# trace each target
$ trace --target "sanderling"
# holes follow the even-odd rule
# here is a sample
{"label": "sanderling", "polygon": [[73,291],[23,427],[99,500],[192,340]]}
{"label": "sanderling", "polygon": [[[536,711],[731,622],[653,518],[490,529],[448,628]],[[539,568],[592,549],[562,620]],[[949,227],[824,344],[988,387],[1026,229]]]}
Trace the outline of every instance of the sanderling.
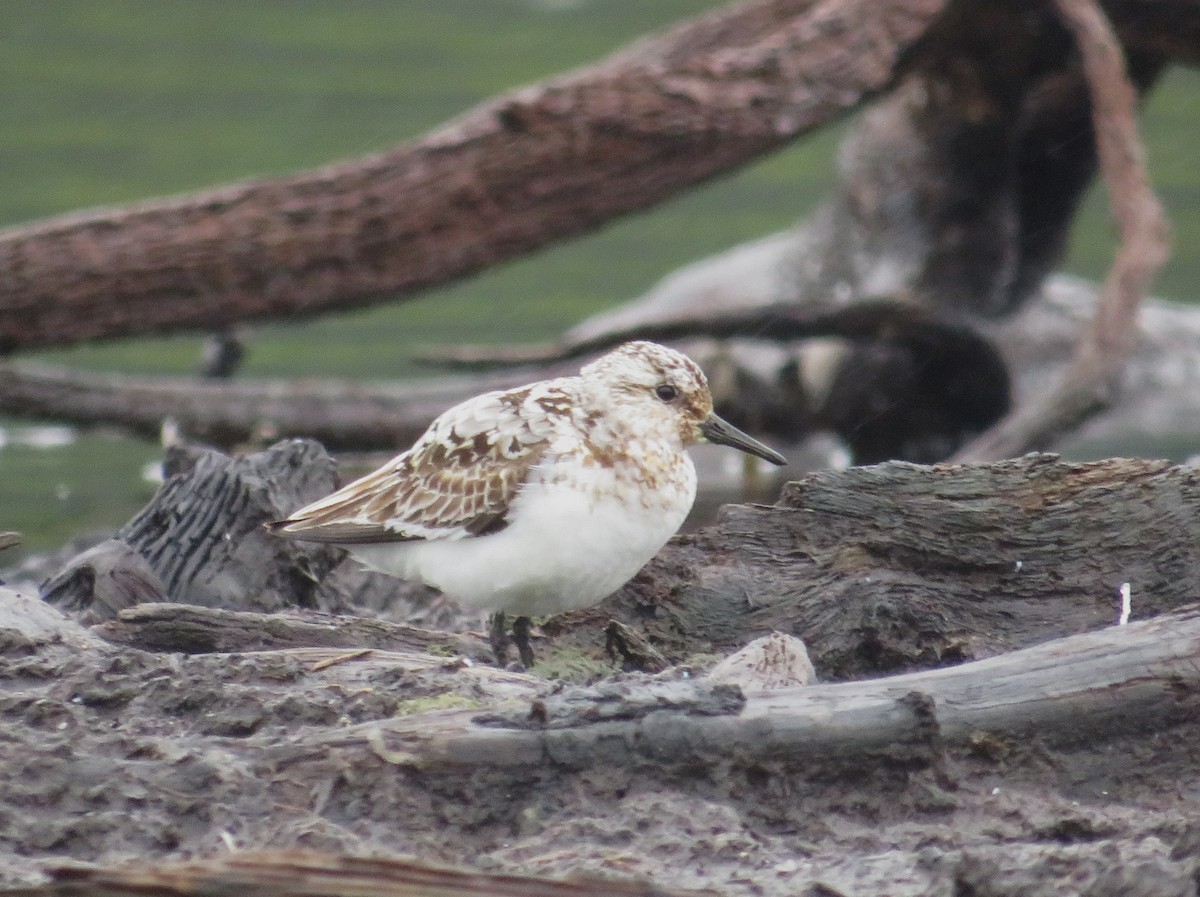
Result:
{"label": "sanderling", "polygon": [[731,446],[781,465],[785,458],[714,415],[707,379],[697,365],[683,354],[651,342],[631,342],[583,367],[578,376],[548,380],[467,400],[441,414],[414,446],[374,472],[270,525],[279,536],[341,545],[369,569],[436,587],[462,606],[492,611],[491,639],[497,662],[503,664],[507,649],[505,613],[514,614],[513,639],[527,668],[534,661],[528,638],[531,617],[593,606],[632,578],[678,530],[696,497],[696,471],[684,448],[704,440]]}

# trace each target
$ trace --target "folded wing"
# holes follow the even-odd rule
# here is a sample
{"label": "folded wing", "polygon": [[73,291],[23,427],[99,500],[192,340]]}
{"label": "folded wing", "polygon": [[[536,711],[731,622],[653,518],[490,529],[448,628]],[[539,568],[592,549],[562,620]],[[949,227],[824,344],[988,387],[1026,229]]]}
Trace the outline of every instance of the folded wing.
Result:
{"label": "folded wing", "polygon": [[553,433],[552,423],[543,410],[549,396],[531,394],[531,388],[483,394],[443,413],[413,447],[378,470],[272,524],[269,529],[280,536],[302,540],[348,544],[463,538],[485,535],[505,528],[510,506],[543,454]]}

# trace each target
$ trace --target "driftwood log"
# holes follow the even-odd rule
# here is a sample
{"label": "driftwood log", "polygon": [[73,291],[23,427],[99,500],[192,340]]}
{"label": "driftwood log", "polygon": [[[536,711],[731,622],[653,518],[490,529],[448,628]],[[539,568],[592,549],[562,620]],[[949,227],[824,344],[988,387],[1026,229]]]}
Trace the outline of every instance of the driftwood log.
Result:
{"label": "driftwood log", "polygon": [[[933,161],[993,175],[979,193],[937,197],[937,183],[914,185],[927,198],[955,203],[970,221],[958,231],[958,242],[998,250],[979,276],[996,284],[999,269],[1014,273],[1013,258],[996,239],[1012,221],[1000,172],[1044,179],[1018,211],[1025,254],[1052,258],[1061,246],[1061,221],[1092,172],[1088,162],[1056,157],[1055,132],[1079,123],[1080,72],[1051,4],[949,3],[944,0],[748,0],[682,24],[587,69],[493,100],[421,139],[385,153],[288,178],[254,181],[191,197],[56,219],[0,234],[0,348],[12,351],[93,339],[186,329],[213,330],[240,320],[308,315],[393,299],[590,229],[621,213],[639,209],[774,149],[854,108],[913,73],[934,89],[923,121],[957,138],[917,153],[893,152],[893,161],[924,167]],[[1187,0],[1109,0],[1101,4],[1126,52],[1153,73],[1168,61],[1194,63],[1200,58],[1200,15]],[[972,279],[970,253],[951,253],[945,281]],[[860,215],[888,214],[886,197],[858,192]],[[1006,287],[970,290],[966,302],[1007,303]],[[941,218],[935,209],[926,224],[953,237],[955,216]],[[879,243],[874,267],[881,271],[890,250]],[[1029,144],[1021,121],[1044,133]],[[895,249],[899,232],[879,235]],[[993,167],[997,154],[1018,165]]]}
{"label": "driftwood log", "polygon": [[[1036,456],[996,465],[925,467],[895,463],[809,477],[790,486],[776,507],[729,507],[714,526],[675,540],[637,579],[605,604],[548,625],[547,654],[601,652],[607,622],[620,618],[680,665],[658,675],[611,673],[610,661],[595,661],[584,685],[570,685],[463,659],[468,642],[443,640],[437,654],[384,647],[388,629],[348,619],[343,642],[311,617],[144,603],[86,630],[49,605],[8,591],[0,593],[0,872],[7,883],[30,882],[65,858],[104,863],[200,855],[213,862],[174,870],[62,873],[33,893],[77,893],[93,879],[103,893],[174,893],[171,888],[230,888],[262,873],[288,894],[299,864],[336,870],[307,880],[308,894],[333,892],[341,860],[284,858],[219,861],[229,849],[302,847],[341,854],[392,853],[501,873],[634,875],[667,889],[706,887],[727,894],[1189,894],[1200,866],[1200,811],[1190,790],[1198,728],[1200,614],[1193,605],[1200,555],[1200,472],[1159,462],[1123,460],[1077,465]],[[774,689],[714,682],[703,673],[713,657],[779,628],[804,635],[825,684]],[[354,868],[347,893],[384,893],[391,871]],[[1132,621],[1118,627],[1126,582]],[[306,450],[286,443],[268,455]]]}
{"label": "driftwood log", "polygon": [[493,100],[411,144],[371,157],[288,178],[250,182],[214,192],[117,211],[70,216],[0,234],[0,350],[13,351],[100,338],[221,326],[243,320],[303,316],[379,302],[476,272],[480,268],[596,227],[620,213],[641,209],[769,151],[853,108],[892,82],[903,59],[946,5],[945,0],[841,0],[815,4],[806,0],[749,0],[680,25],[588,69]]}
{"label": "driftwood log", "polygon": [[[832,375],[814,384],[806,371],[830,367],[828,340],[809,345],[786,342],[809,333],[853,337],[864,332],[866,311],[779,305],[777,293],[752,294],[763,305],[738,314],[675,306],[678,296],[694,300],[712,291],[731,296],[734,283],[751,281],[748,264],[764,275],[783,272],[797,236],[785,232],[758,246],[741,248],[679,272],[632,306],[579,329],[578,337],[554,346],[521,347],[522,367],[485,375],[445,377],[410,383],[363,383],[324,380],[223,382],[78,371],[26,362],[0,364],[0,411],[12,415],[52,418],[80,426],[115,426],[142,438],[157,439],[168,419],[190,437],[221,447],[258,445],[284,437],[310,436],[334,451],[399,451],[414,442],[438,413],[473,394],[576,371],[579,357],[630,338],[678,339],[681,335],[726,337],[731,329],[759,334],[757,340],[734,339],[717,350],[691,339],[687,347],[709,367],[722,415],[784,444],[830,429],[873,460],[955,444],[951,437],[980,420],[955,409],[963,401],[952,379],[921,380],[935,388],[902,390],[910,405],[890,405],[889,413],[855,417],[864,400],[877,404],[886,394],[865,394],[849,402],[845,386],[871,381],[895,391],[905,385],[902,377],[868,377],[870,355],[843,347],[833,351]],[[1144,309],[1119,405],[1062,443],[1063,452],[1185,457],[1195,449],[1195,421],[1200,418],[1200,313],[1183,305],[1151,300]],[[1096,289],[1085,281],[1061,276],[1048,279],[1041,297],[1002,321],[978,324],[934,319],[916,335],[963,334],[962,338],[923,343],[941,362],[933,367],[993,387],[968,397],[976,409],[1001,408],[1005,378],[1016,401],[1045,392],[1061,374],[1094,310]],[[967,350],[982,344],[985,359],[998,352],[1004,365],[998,376],[976,366]],[[934,412],[931,425],[912,426],[923,408]],[[472,357],[472,363],[495,362],[495,348]],[[732,379],[723,373],[731,361],[741,373]],[[889,320],[881,315],[873,326],[886,331]],[[901,307],[897,311],[914,318],[915,311]],[[751,322],[772,325],[761,331]]]}
{"label": "driftwood log", "polygon": [[[992,465],[924,467],[901,463],[816,473],[786,486],[776,505],[728,505],[713,525],[675,539],[628,585],[598,607],[546,621],[550,651],[603,663],[607,627],[614,620],[633,628],[672,664],[706,652],[727,653],[777,629],[807,641],[819,675],[837,679],[978,659],[1115,621],[1123,583],[1131,589],[1134,618],[1162,613],[1195,601],[1200,572],[1200,542],[1183,536],[1200,532],[1200,477],[1195,468],[1128,458],[1071,465],[1044,454]],[[158,650],[200,651],[290,644],[281,630],[256,634],[254,620],[191,614],[177,619],[138,605],[167,601],[221,608],[221,613],[296,608],[331,611],[385,611],[395,623],[413,622],[434,598],[430,590],[358,571],[333,548],[277,541],[261,527],[333,486],[332,462],[312,443],[294,439],[247,458],[231,459],[209,449],[177,466],[153,501],[109,541],[71,561],[42,587],[46,597],[90,623],[103,623],[110,640]],[[446,642],[432,636],[353,625],[340,640],[317,639],[322,618],[314,617],[306,645],[405,647]],[[467,628],[479,621],[468,614],[456,624]],[[458,638],[455,651],[479,646]],[[228,641],[238,628],[246,641]]]}

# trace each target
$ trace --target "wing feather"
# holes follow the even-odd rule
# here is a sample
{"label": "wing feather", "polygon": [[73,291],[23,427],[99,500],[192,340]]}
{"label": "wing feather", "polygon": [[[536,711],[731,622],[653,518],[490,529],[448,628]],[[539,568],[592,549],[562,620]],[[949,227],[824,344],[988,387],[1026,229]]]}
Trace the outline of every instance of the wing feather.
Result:
{"label": "wing feather", "polygon": [[552,382],[510,391],[485,394],[453,408],[441,415],[411,449],[364,477],[270,525],[271,530],[281,536],[303,540],[347,544],[465,538],[495,532],[507,525],[506,516],[512,502],[547,448],[556,431],[547,394],[556,396],[563,391]]}

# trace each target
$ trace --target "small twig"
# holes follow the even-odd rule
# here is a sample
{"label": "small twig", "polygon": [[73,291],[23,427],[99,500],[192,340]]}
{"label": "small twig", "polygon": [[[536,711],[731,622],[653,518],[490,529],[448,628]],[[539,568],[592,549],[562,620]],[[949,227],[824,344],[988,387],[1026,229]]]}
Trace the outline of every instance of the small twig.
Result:
{"label": "small twig", "polygon": [[22,540],[21,534],[16,532],[0,532],[0,551],[19,544]]}
{"label": "small twig", "polygon": [[432,346],[412,356],[418,363],[445,369],[473,371],[574,360],[611,349],[629,340],[646,339],[662,342],[700,338],[728,339],[747,337],[779,342],[832,336],[850,339],[883,339],[946,343],[982,355],[996,351],[968,320],[945,315],[895,299],[881,297],[862,300],[849,306],[803,305],[787,302],[752,308],[683,316],[668,320],[648,321],[627,327],[610,329],[594,336],[555,343],[537,343],[501,345],[457,344]]}
{"label": "small twig", "polygon": [[1060,383],[1049,393],[1021,406],[986,433],[959,451],[954,460],[967,461],[994,460],[1046,448],[1113,403],[1136,332],[1138,309],[1159,269],[1169,256],[1170,228],[1160,203],[1150,186],[1144,147],[1138,133],[1135,118],[1136,92],[1128,77],[1120,47],[1109,22],[1095,0],[1053,0],[1056,9],[1078,45],[1092,103],[1092,114],[1100,168],[1109,190],[1110,207],[1122,239],[1102,289],[1097,311]]}
{"label": "small twig", "polygon": [[370,648],[366,648],[346,653],[320,661],[313,663],[309,670],[314,672],[323,670],[339,664],[362,658],[373,653],[374,649]]}

